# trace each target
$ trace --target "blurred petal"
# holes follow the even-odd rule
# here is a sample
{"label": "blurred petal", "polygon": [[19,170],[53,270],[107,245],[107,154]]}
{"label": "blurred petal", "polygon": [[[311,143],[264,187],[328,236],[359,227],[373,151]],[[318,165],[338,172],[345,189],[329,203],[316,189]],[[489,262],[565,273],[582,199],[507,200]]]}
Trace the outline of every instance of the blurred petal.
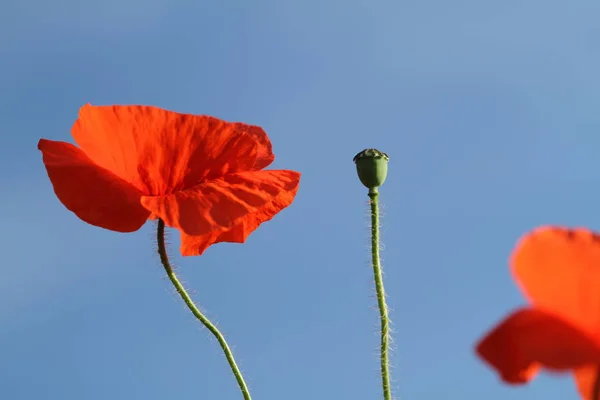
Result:
{"label": "blurred petal", "polygon": [[180,251],[183,256],[194,256],[201,255],[210,245],[222,242],[239,243],[244,243],[249,235],[263,223],[270,220],[278,213],[292,203],[298,187],[297,183],[295,188],[288,191],[283,191],[262,207],[253,212],[247,214],[228,230],[221,232],[212,232],[205,235],[197,236],[191,236],[181,232],[181,246]]}
{"label": "blurred petal", "polygon": [[38,144],[38,149],[42,151],[44,164],[57,196],[64,206],[84,221],[90,224],[107,229],[120,232],[130,232],[138,230],[145,222],[150,214],[140,203],[141,193],[132,185],[126,182],[112,173],[96,165],[78,148],[68,143],[41,139]]}
{"label": "blurred petal", "polygon": [[553,227],[541,227],[523,237],[513,253],[512,266],[513,273],[523,292],[535,306],[551,311],[559,316],[600,339],[600,237],[585,229],[569,229]]}
{"label": "blurred petal", "polygon": [[575,370],[574,375],[578,390],[583,400],[599,400],[593,396],[594,392],[594,387],[598,378],[598,366],[590,365],[591,366],[582,367]]}
{"label": "blurred petal", "polygon": [[556,371],[564,371],[590,364],[600,364],[600,347],[593,339],[572,325],[556,316],[538,309],[521,309],[512,314],[487,334],[477,346],[476,351],[481,358],[499,373],[504,381],[511,384],[524,384],[533,378],[538,368],[541,367]]}
{"label": "blurred petal", "polygon": [[191,236],[203,236],[209,234],[220,234],[241,223],[243,219],[258,212],[277,198],[284,202],[291,203],[298,189],[300,174],[293,171],[282,170],[278,171],[270,170],[229,174],[222,177],[167,196],[142,197],[142,205],[154,214],[159,216],[167,226],[179,229],[184,233]]}
{"label": "blurred petal", "polygon": [[151,106],[93,106],[88,104],[81,108],[78,119],[71,130],[76,142],[91,160],[134,185],[146,195],[166,195],[196,185],[205,180],[214,179],[226,174],[252,170],[258,166],[272,162],[271,144],[261,128],[240,123],[231,123],[211,117],[177,113]]}

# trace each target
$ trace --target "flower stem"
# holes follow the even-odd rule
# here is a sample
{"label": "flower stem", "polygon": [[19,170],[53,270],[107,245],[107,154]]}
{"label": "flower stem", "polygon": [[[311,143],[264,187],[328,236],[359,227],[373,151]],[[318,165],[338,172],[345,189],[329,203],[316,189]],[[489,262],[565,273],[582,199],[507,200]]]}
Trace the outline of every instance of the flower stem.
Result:
{"label": "flower stem", "polygon": [[158,222],[157,233],[158,251],[161,262],[170,280],[190,310],[194,315],[215,337],[219,343],[224,353],[245,400],[252,400],[246,384],[233,356],[232,352],[223,335],[209,319],[200,312],[179,280],[173,270],[168,259],[165,243],[164,236],[165,225],[163,220],[159,218]]}
{"label": "flower stem", "polygon": [[372,260],[379,312],[381,323],[381,343],[380,350],[382,383],[384,398],[386,400],[392,400],[390,383],[389,364],[388,354],[389,350],[389,322],[388,311],[385,296],[379,250],[380,246],[379,239],[379,215],[378,192],[376,188],[369,190],[371,213],[371,240]]}

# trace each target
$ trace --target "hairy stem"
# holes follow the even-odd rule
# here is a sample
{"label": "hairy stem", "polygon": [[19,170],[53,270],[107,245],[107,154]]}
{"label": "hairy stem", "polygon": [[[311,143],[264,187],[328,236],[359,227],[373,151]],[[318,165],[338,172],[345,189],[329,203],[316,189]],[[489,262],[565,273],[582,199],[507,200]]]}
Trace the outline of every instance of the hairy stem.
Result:
{"label": "hairy stem", "polygon": [[166,250],[164,234],[165,227],[163,219],[158,219],[157,233],[158,251],[161,262],[170,280],[173,284],[183,300],[193,314],[215,337],[219,343],[234,375],[245,400],[252,400],[249,391],[239,368],[236,363],[231,350],[226,341],[223,335],[209,319],[200,312],[179,280],[173,270],[168,259]]}
{"label": "hairy stem", "polygon": [[389,364],[388,354],[389,352],[389,322],[388,311],[385,296],[379,250],[380,246],[379,239],[379,215],[378,192],[374,190],[369,191],[371,211],[371,240],[372,260],[379,312],[381,323],[381,344],[380,348],[381,368],[381,372],[383,392],[385,400],[391,400],[392,398],[390,383]]}

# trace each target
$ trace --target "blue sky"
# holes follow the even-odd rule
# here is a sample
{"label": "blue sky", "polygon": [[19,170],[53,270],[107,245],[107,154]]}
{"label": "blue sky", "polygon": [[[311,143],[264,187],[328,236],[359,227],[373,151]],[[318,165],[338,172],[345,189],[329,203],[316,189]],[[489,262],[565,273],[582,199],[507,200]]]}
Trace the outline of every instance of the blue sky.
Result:
{"label": "blue sky", "polygon": [[480,335],[523,300],[509,277],[506,260],[519,235],[539,224],[585,225],[600,230],[600,133],[600,26],[600,5],[597,1],[365,0],[272,0],[172,1],[160,0],[25,2],[10,0],[0,4],[0,165],[3,217],[0,292],[0,397],[15,400],[52,399],[241,399],[216,341],[192,318],[168,282],[156,256],[151,222],[137,233],[119,234],[86,225],[65,209],[55,197],[35,145],[40,137],[71,142],[69,130],[82,104],[145,104],[261,125],[271,137],[277,159],[273,167],[302,171],[304,177],[295,203],[254,233],[244,245],[218,244],[201,257],[183,259],[177,255],[178,237],[171,233],[173,259],[178,272],[202,308],[226,334],[255,399],[381,399],[378,369],[378,321],[369,262],[367,196],[355,175],[352,157],[365,147],[377,147],[391,156],[389,177],[382,191],[385,277],[394,324],[393,382],[398,399],[575,399],[571,378],[542,376],[525,388],[506,387],[473,356],[472,347]]}

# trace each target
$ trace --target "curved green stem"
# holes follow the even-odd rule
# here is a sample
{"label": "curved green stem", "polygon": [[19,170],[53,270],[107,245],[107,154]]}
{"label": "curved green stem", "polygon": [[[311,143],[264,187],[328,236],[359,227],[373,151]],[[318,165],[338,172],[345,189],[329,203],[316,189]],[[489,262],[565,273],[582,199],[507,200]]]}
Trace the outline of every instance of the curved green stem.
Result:
{"label": "curved green stem", "polygon": [[378,193],[376,189],[371,189],[369,192],[371,211],[371,240],[372,260],[379,312],[381,323],[381,344],[380,348],[381,366],[381,372],[383,392],[385,400],[391,400],[392,398],[390,383],[389,362],[388,356],[389,350],[389,322],[388,311],[385,296],[379,250],[380,246],[379,239],[379,214]]}
{"label": "curved green stem", "polygon": [[157,233],[158,251],[161,262],[170,280],[190,310],[194,315],[215,337],[219,343],[224,353],[245,400],[252,400],[249,391],[239,368],[236,363],[231,350],[228,345],[223,335],[209,319],[203,315],[195,305],[183,286],[175,274],[171,266],[167,255],[164,237],[164,231],[165,227],[163,219],[158,219]]}

